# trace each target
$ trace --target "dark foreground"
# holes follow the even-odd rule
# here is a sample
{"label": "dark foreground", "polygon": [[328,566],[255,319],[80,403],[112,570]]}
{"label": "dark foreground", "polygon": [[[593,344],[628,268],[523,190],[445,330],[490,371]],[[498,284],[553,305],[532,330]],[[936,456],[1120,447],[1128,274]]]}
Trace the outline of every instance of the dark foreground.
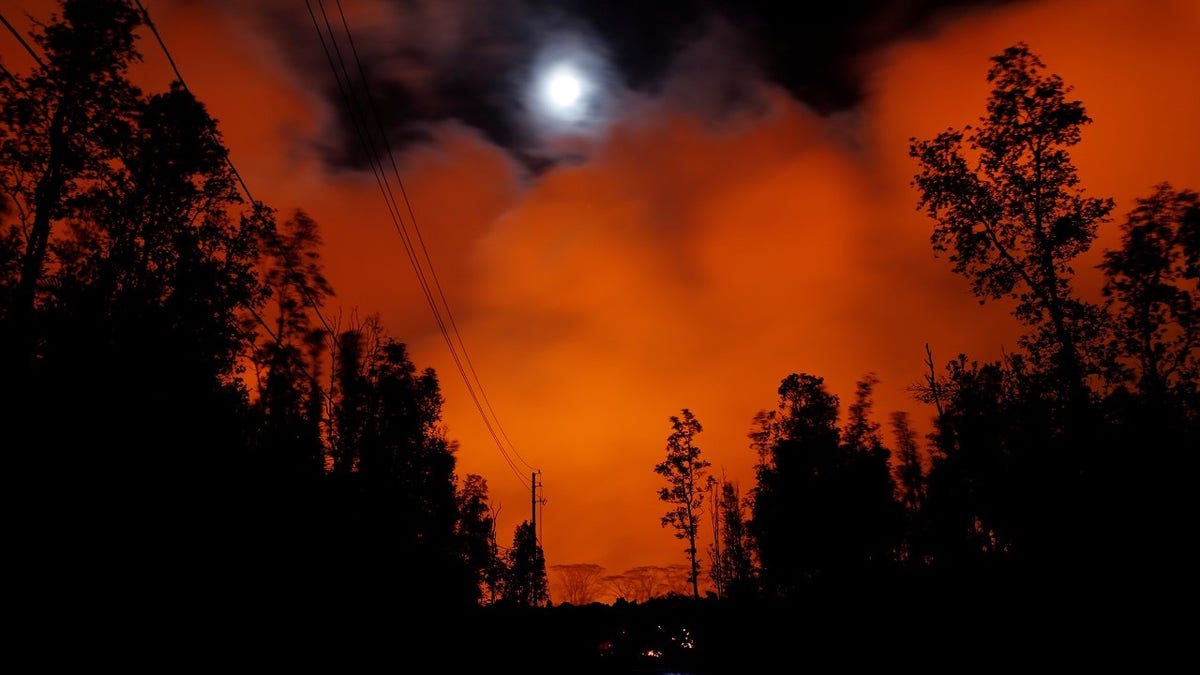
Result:
{"label": "dark foreground", "polygon": [[[571,673],[663,673],[708,674],[827,672],[858,672],[876,669],[945,672],[1078,670],[1125,665],[1142,672],[1172,668],[1179,658],[1194,663],[1196,658],[1181,651],[1183,626],[1168,627],[1170,619],[1154,612],[1150,604],[1164,600],[1103,591],[1087,598],[1073,590],[1021,589],[1003,583],[993,586],[964,585],[942,589],[935,595],[917,595],[905,590],[858,589],[814,593],[793,605],[731,604],[714,601],[660,600],[641,605],[561,607],[532,611],[494,610],[476,617],[476,637],[467,642],[524,672]],[[486,666],[491,658],[484,655],[478,666]]]}
{"label": "dark foreground", "polygon": [[813,591],[792,604],[735,603],[674,598],[638,603],[534,608],[489,607],[453,612],[435,607],[413,607],[400,600],[381,602],[366,587],[339,597],[288,596],[242,588],[235,594],[216,589],[200,594],[122,594],[122,588],[107,588],[91,596],[49,597],[12,612],[8,642],[19,654],[35,657],[41,668],[109,666],[165,672],[199,669],[215,672],[261,671],[435,673],[678,673],[696,675],[787,672],[858,672],[870,669],[941,672],[1086,670],[1165,672],[1196,660],[1183,650],[1189,644],[1186,594],[1162,584],[1141,587],[1083,579],[1034,584],[1012,579],[976,579],[917,583],[863,584]]}

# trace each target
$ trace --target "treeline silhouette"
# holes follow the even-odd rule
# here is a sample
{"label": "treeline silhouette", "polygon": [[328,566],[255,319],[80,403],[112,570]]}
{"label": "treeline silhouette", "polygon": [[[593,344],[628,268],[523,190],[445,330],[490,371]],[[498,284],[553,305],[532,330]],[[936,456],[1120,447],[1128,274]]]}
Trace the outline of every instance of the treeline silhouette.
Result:
{"label": "treeline silhouette", "polygon": [[873,412],[874,373],[861,378],[842,424],[839,398],[816,374],[794,373],[781,380],[778,409],[758,413],[749,439],[758,456],[756,482],[743,500],[733,485],[722,485],[716,506],[723,534],[713,552],[712,580],[725,598],[793,599],[812,589],[886,578],[953,580],[953,584],[1008,583],[1039,591],[1151,595],[1171,591],[1185,569],[1178,538],[1192,520],[1192,464],[1200,436],[1200,194],[1163,182],[1135,201],[1119,224],[1119,242],[1102,254],[1103,298],[1087,299],[1074,290],[1074,266],[1097,238],[1099,225],[1113,220],[1114,200],[1087,196],[1069,154],[1091,120],[1066,84],[1021,42],[993,57],[986,77],[993,87],[983,116],[976,123],[910,143],[920,207],[933,221],[932,244],[982,301],[1006,301],[1024,330],[1015,350],[996,361],[980,362],[961,353],[939,367],[928,344],[924,374],[911,393],[934,409],[933,430],[922,444],[906,411],[890,414],[892,448]]}
{"label": "treeline silhouette", "polygon": [[[743,497],[734,483],[716,485],[711,505],[719,534],[709,551],[710,577],[720,599],[789,601],[834,588],[850,589],[879,582],[944,584],[947,592],[998,584],[1039,592],[1145,596],[1171,591],[1184,569],[1177,539],[1191,521],[1191,468],[1200,434],[1200,194],[1162,182],[1136,201],[1119,224],[1119,242],[1102,254],[1103,298],[1087,299],[1074,290],[1075,264],[1097,239],[1099,225],[1113,220],[1114,200],[1086,195],[1069,153],[1091,120],[1066,84],[1021,42],[991,59],[987,113],[973,124],[910,143],[920,207],[933,221],[932,243],[983,302],[1006,301],[1024,330],[1013,352],[983,364],[961,353],[939,367],[928,344],[924,375],[910,389],[915,399],[934,408],[933,431],[922,443],[906,410],[889,415],[891,445],[874,412],[875,373],[864,374],[843,417],[839,396],[815,373],[789,373],[778,387],[778,407],[757,413],[748,439],[758,458],[754,483]],[[666,462],[654,469],[670,478],[663,494],[682,538],[694,540],[706,500],[695,497],[714,482],[690,433],[685,454],[678,451],[679,417],[673,415]],[[690,430],[700,432],[699,421],[685,408]]]}
{"label": "treeline silhouette", "polygon": [[[755,416],[748,446],[758,459],[753,487],[715,486],[719,538],[709,553],[710,598],[648,597],[628,578],[627,596],[608,609],[568,604],[537,608],[549,598],[545,562],[530,522],[516,527],[511,548],[498,547],[485,478],[456,474],[455,445],[441,426],[442,397],[436,372],[415,366],[403,343],[385,333],[378,317],[325,319],[334,289],[321,270],[319,226],[301,210],[286,217],[244,196],[213,118],[180,82],[157,94],[143,92],[129,79],[142,14],[124,0],[68,0],[33,36],[41,61],[27,74],[0,78],[0,321],[9,573],[34,619],[70,607],[104,623],[113,607],[137,608],[148,621],[207,606],[243,628],[265,618],[311,639],[395,640],[414,632],[474,645],[471,654],[438,652],[455,662],[503,663],[514,640],[555,639],[554,655],[579,667],[640,667],[651,642],[665,640],[690,670],[715,672],[758,655],[790,656],[800,638],[813,655],[919,630],[883,619],[888,616],[948,629],[969,608],[993,612],[979,631],[1001,631],[1007,620],[1046,627],[1049,619],[1015,599],[1069,598],[1068,607],[1174,597],[1190,547],[1195,456],[1200,439],[1200,195],[1162,183],[1125,213],[1118,247],[1103,253],[1104,297],[1095,303],[1074,291],[1074,265],[1115,210],[1113,201],[1085,195],[1068,152],[1090,119],[1064,83],[1021,43],[992,59],[987,114],[975,124],[911,143],[921,206],[933,223],[932,243],[983,301],[1008,301],[1025,331],[1016,349],[1000,360],[980,362],[964,354],[939,365],[930,351],[915,397],[936,409],[932,433],[922,440],[904,411],[889,417],[891,444],[873,409],[874,375],[861,379],[842,423],[839,398],[816,373],[788,373],[778,387],[778,407]],[[576,568],[572,599],[583,600],[602,571]],[[689,588],[698,596],[695,542],[689,537]]]}
{"label": "treeline silhouette", "polygon": [[[1169,664],[1184,637],[1161,612],[1176,604],[1190,582],[1186,539],[1194,526],[1194,461],[1200,434],[1200,194],[1162,182],[1137,199],[1118,223],[1118,243],[1101,255],[1102,298],[1086,298],[1075,290],[1075,268],[1117,208],[1112,199],[1088,196],[1069,154],[1091,120],[1068,86],[1022,42],[991,58],[986,114],[973,124],[910,143],[920,207],[933,222],[931,244],[968,283],[981,302],[1005,301],[1023,330],[1015,348],[998,360],[981,362],[961,353],[939,366],[929,345],[913,398],[935,410],[932,431],[922,440],[906,410],[890,413],[888,434],[874,415],[875,374],[864,374],[843,417],[839,396],[813,373],[790,373],[779,383],[777,408],[756,414],[748,440],[758,459],[754,484],[743,494],[735,483],[713,482],[695,438],[703,428],[688,408],[673,417],[664,462],[654,467],[667,481],[659,496],[671,506],[663,520],[685,541],[690,591],[668,593],[641,624],[619,623],[618,635],[654,627],[624,665],[643,668],[667,664],[691,672],[733,672],[798,658],[853,665],[1021,665],[1039,659],[1076,666],[1131,656],[1140,664]],[[709,507],[718,533],[708,552],[709,600],[682,604],[698,579],[695,538]],[[596,592],[602,569],[557,569],[575,599]],[[665,662],[643,656],[680,643],[662,633],[690,626],[698,649]],[[914,648],[932,634],[941,641],[937,650]]]}
{"label": "treeline silhouette", "polygon": [[7,532],[12,574],[37,607],[147,602],[162,610],[236,602],[267,608],[337,606],[460,608],[546,597],[544,560],[527,522],[515,532],[512,547],[499,547],[485,478],[456,474],[455,445],[440,422],[443,400],[436,372],[415,366],[404,344],[385,332],[378,316],[326,318],[334,290],[322,271],[319,226],[302,210],[285,217],[251,197],[228,157],[215,120],[180,81],[161,92],[144,92],[130,80],[130,67],[141,59],[137,31],[146,19],[139,6],[122,0],[68,1],[32,34],[36,64],[26,76],[5,72],[0,84],[0,355],[4,386],[3,429],[12,528]]}

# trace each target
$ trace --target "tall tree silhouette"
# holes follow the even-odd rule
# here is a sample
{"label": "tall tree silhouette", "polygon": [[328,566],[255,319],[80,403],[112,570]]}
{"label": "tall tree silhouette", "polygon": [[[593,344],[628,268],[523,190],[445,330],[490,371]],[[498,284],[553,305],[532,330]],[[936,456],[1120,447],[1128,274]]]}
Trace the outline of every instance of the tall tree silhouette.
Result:
{"label": "tall tree silhouette", "polygon": [[503,585],[503,603],[521,606],[539,606],[548,599],[548,582],[544,554],[537,539],[533,524],[529,521],[524,521],[515,528],[512,546],[505,554],[505,581]]}
{"label": "tall tree silhouette", "polygon": [[920,163],[914,182],[920,193],[919,205],[936,223],[931,238],[935,250],[949,255],[954,271],[967,277],[975,294],[982,300],[1008,298],[1016,300],[1015,316],[1034,331],[1021,339],[1037,366],[1050,370],[1073,415],[1081,415],[1089,397],[1085,379],[1092,367],[1086,359],[1096,335],[1097,308],[1077,298],[1071,288],[1072,262],[1093,243],[1098,224],[1107,220],[1114,205],[1111,199],[1085,196],[1069,151],[1081,140],[1082,127],[1092,122],[1081,102],[1067,97],[1071,90],[1058,75],[1045,73],[1045,64],[1023,43],[1017,43],[993,58],[986,78],[993,86],[987,102],[987,113],[976,126],[947,130],[928,140],[911,139],[909,154]]}
{"label": "tall tree silhouette", "polygon": [[[1109,221],[1114,202],[1085,194],[1070,153],[1091,121],[1081,101],[1069,99],[1070,88],[1021,42],[993,57],[986,78],[992,86],[984,115],[975,126],[947,130],[928,140],[911,139],[909,153],[920,165],[912,183],[920,192],[919,206],[936,222],[931,237],[935,252],[948,253],[954,271],[968,278],[979,301],[1007,299],[1015,302],[1014,316],[1029,329],[1019,340],[1023,353],[1008,355],[1002,363],[967,368],[965,360],[950,364],[954,400],[939,416],[938,444],[944,457],[930,477],[930,511],[945,517],[936,531],[961,534],[958,560],[965,563],[984,552],[1033,573],[1080,578],[1079,566],[1097,558],[1090,549],[1103,538],[1104,525],[1095,507],[1113,487],[1102,478],[1113,461],[1091,385],[1093,376],[1102,372],[1104,326],[1102,308],[1079,297],[1072,288],[1075,262],[1095,241],[1099,224]],[[943,563],[953,558],[945,548],[940,556]]]}
{"label": "tall tree silhouette", "polygon": [[369,385],[367,378],[365,360],[368,337],[373,340],[380,329],[376,324],[369,322],[363,326],[342,332],[338,339],[337,358],[335,362],[336,397],[334,418],[330,435],[333,475],[342,477],[349,476],[357,467],[362,437],[366,434],[369,399]]}
{"label": "tall tree silhouette", "polygon": [[908,413],[904,411],[893,411],[890,416],[890,423],[896,446],[894,472],[898,498],[904,512],[904,531],[899,556],[900,562],[911,566],[924,564],[922,533],[922,511],[926,495],[926,472],[921,459],[916,433],[912,428]]}
{"label": "tall tree silhouette", "polygon": [[[178,583],[191,568],[205,567],[207,581],[239,567],[226,556],[237,531],[252,530],[240,499],[252,423],[243,371],[256,329],[245,320],[260,310],[265,300],[259,245],[273,223],[262,210],[244,208],[214,118],[180,83],[148,96],[129,82],[127,71],[140,57],[135,46],[139,15],[127,1],[68,2],[33,34],[45,64],[0,83],[5,103],[0,114],[0,188],[9,207],[3,216],[8,255],[0,285],[0,366],[7,385],[20,393],[0,413],[12,439],[15,475],[23,476],[31,507],[54,538],[22,549],[43,552],[51,563],[39,573],[86,554],[91,563],[71,578],[83,580],[107,577],[108,587],[188,589],[203,585]],[[136,576],[130,563],[152,553],[170,561]]]}
{"label": "tall tree silhouette", "polygon": [[[404,344],[387,335],[375,315],[358,327],[344,332],[339,341],[334,425],[336,444],[330,481],[336,512],[330,515],[330,533],[337,548],[343,549],[342,573],[373,581],[382,597],[403,592],[409,602],[459,605],[477,603],[480,594],[478,571],[472,568],[473,560],[464,549],[460,495],[456,488],[456,445],[446,437],[441,421],[442,397],[436,373],[430,368],[418,371]],[[408,571],[408,580],[396,576],[396,568],[401,565]],[[404,585],[413,578],[422,580],[418,585]]]}
{"label": "tall tree silhouette", "polygon": [[18,222],[4,227],[20,258],[16,265],[5,265],[11,275],[0,282],[5,343],[0,350],[7,377],[20,377],[22,387],[30,376],[37,342],[33,314],[44,298],[44,274],[54,266],[49,256],[54,227],[75,216],[73,202],[109,175],[111,165],[120,161],[141,93],[127,78],[128,65],[141,57],[134,47],[140,17],[130,4],[121,0],[66,0],[48,23],[39,26],[32,38],[42,51],[42,60],[27,77],[16,76],[0,80],[0,98],[5,102],[0,115],[0,189],[13,205]]}
{"label": "tall tree silhouette", "polygon": [[925,471],[921,461],[916,432],[912,428],[908,413],[904,411],[894,411],[890,417],[891,427],[896,440],[896,480],[901,502],[909,513],[916,513],[920,508],[925,494]]}
{"label": "tall tree silhouette", "polygon": [[902,523],[888,464],[889,451],[883,446],[878,425],[870,417],[875,376],[867,375],[860,382],[844,428],[838,427],[839,397],[828,391],[823,378],[809,374],[790,374],[780,383],[778,409],[758,412],[749,440],[760,458],[756,466],[757,484],[752,492],[750,530],[758,552],[761,586],[769,598],[793,598],[810,586],[859,578],[885,570],[894,560]]}
{"label": "tall tree silhouette", "polygon": [[1038,574],[1080,562],[1075,556],[1096,554],[1104,539],[1087,540],[1084,503],[1080,502],[1081,495],[1067,473],[1073,464],[1055,461],[1060,435],[1052,408],[1053,392],[1044,392],[1039,379],[1029,377],[1024,360],[1014,355],[1003,361],[979,363],[961,355],[949,364],[942,389],[946,394],[942,414],[935,420],[933,464],[927,479],[926,501],[922,513],[933,563],[943,570],[1018,569]]}
{"label": "tall tree silhouette", "polygon": [[785,376],[778,389],[779,403],[776,410],[758,412],[750,438],[759,458],[756,468],[757,482],[750,496],[752,501],[750,529],[758,551],[762,587],[769,597],[793,597],[813,578],[828,571],[835,563],[836,516],[834,476],[838,474],[840,431],[837,425],[839,398],[828,391],[823,378],[805,373]]}
{"label": "tall tree silhouette", "polygon": [[[47,23],[36,27],[32,34],[34,44],[41,48],[42,57],[29,74],[0,80],[0,192],[6,205],[3,224],[5,260],[0,281],[0,377],[14,394],[0,410],[0,421],[9,432],[15,474],[48,477],[48,486],[60,485],[78,463],[62,455],[99,430],[87,419],[74,425],[46,424],[54,418],[71,417],[75,409],[89,410],[98,398],[95,384],[89,392],[66,390],[59,374],[73,368],[55,356],[68,350],[46,343],[46,331],[82,340],[86,334],[45,316],[45,308],[61,305],[53,295],[57,284],[46,279],[60,268],[51,248],[52,240],[69,220],[91,220],[78,202],[121,167],[120,158],[128,152],[142,92],[127,79],[128,65],[140,58],[134,46],[138,17],[126,3],[113,0],[102,2],[64,2]],[[94,427],[74,438],[70,427]],[[98,380],[90,375],[74,378],[82,382]]]}
{"label": "tall tree silhouette", "polygon": [[[6,473],[30,517],[14,536],[12,562],[39,579],[52,575],[62,592],[113,588],[129,598],[148,588],[164,603],[275,591],[309,601],[329,593],[403,606],[477,604],[496,567],[484,482],[470,478],[456,490],[455,447],[441,424],[442,395],[435,371],[415,368],[404,344],[385,335],[377,318],[344,333],[336,350],[312,318],[333,291],[320,266],[318,226],[301,210],[281,224],[271,207],[244,204],[216,121],[180,82],[148,95],[129,83],[127,69],[140,58],[134,44],[139,15],[129,2],[65,0],[61,12],[34,30],[44,65],[0,81],[0,375],[11,395],[1,407],[11,471]],[[321,372],[330,373],[330,392],[321,391]]]}
{"label": "tall tree silhouette", "polygon": [[853,556],[860,564],[872,566],[885,565],[894,559],[894,553],[901,540],[903,516],[895,496],[896,489],[890,466],[891,451],[884,446],[878,423],[872,418],[874,405],[873,396],[880,379],[873,373],[868,373],[857,382],[854,401],[849,405],[842,435],[843,486],[841,491],[845,502],[843,533],[848,536],[845,546],[848,551],[859,549]]}
{"label": "tall tree silhouette", "polygon": [[661,519],[661,525],[674,527],[676,538],[687,541],[688,545],[685,551],[689,560],[689,580],[694,598],[699,598],[699,586],[698,579],[700,570],[696,540],[703,510],[705,491],[716,481],[706,472],[711,463],[701,458],[701,450],[694,438],[704,429],[690,409],[684,408],[679,416],[671,416],[672,433],[668,437],[665,459],[655,466],[655,472],[664,477],[669,485],[659,490],[659,499],[669,504],[671,508]]}
{"label": "tall tree silhouette", "polygon": [[[244,450],[246,389],[239,375],[253,332],[242,319],[262,305],[264,292],[257,270],[259,242],[270,223],[256,212],[244,213],[216,124],[203,105],[177,83],[164,92],[146,97],[123,80],[125,66],[137,56],[128,33],[136,23],[126,3],[64,3],[63,22],[47,25],[42,42],[47,52],[47,72],[35,71],[24,91],[44,93],[31,112],[62,117],[50,131],[29,217],[29,234],[8,316],[13,336],[36,339],[12,352],[32,356],[25,347],[36,345],[36,378],[25,388],[40,409],[26,412],[24,425],[41,413],[73,423],[52,425],[40,437],[43,456],[89,487],[111,481],[106,504],[154,490],[153,499],[198,512],[215,503],[207,498],[227,476],[219,455]],[[9,137],[38,147],[42,130],[34,124],[8,128]],[[95,443],[120,445],[119,459],[83,450]],[[27,172],[31,155],[3,164],[13,173]],[[54,152],[74,155],[55,169]],[[55,91],[69,79],[71,92]],[[91,42],[100,38],[112,40],[102,47]]]}
{"label": "tall tree silhouette", "polygon": [[1114,314],[1112,351],[1117,357],[1116,381],[1130,380],[1152,410],[1169,406],[1179,411],[1195,410],[1197,385],[1200,381],[1200,195],[1191,190],[1176,190],[1168,183],[1157,185],[1152,195],[1138,199],[1121,228],[1121,248],[1106,251],[1102,266],[1107,278],[1104,290]]}
{"label": "tall tree silhouette", "polygon": [[[1193,472],[1187,470],[1191,452],[1200,442],[1200,194],[1162,182],[1147,196],[1137,200],[1121,227],[1120,247],[1107,251],[1100,266],[1106,274],[1105,293],[1111,318],[1109,383],[1113,386],[1105,401],[1108,426],[1100,447],[1107,462],[1099,467],[1096,496],[1106,537],[1113,543],[1112,570],[1137,570],[1146,577],[1167,578],[1164,568],[1179,558],[1179,532],[1186,530],[1192,509],[1188,502]],[[1110,497],[1117,485],[1124,500]],[[1148,570],[1145,561],[1156,561]],[[1129,459],[1136,448],[1136,460]]]}
{"label": "tall tree silhouette", "polygon": [[457,494],[459,519],[457,530],[467,568],[472,574],[479,593],[477,600],[489,603],[495,602],[499,592],[501,570],[495,528],[495,517],[490,506],[486,479],[477,474],[467,474]]}
{"label": "tall tree silhouette", "polygon": [[299,210],[281,226],[271,242],[264,242],[269,261],[265,274],[265,284],[275,314],[269,321],[270,333],[259,336],[253,346],[252,359],[258,392],[255,408],[258,418],[258,460],[263,474],[278,474],[288,479],[311,479],[324,475],[326,458],[324,436],[327,394],[321,383],[322,366],[329,349],[329,337],[323,326],[316,325],[311,304],[321,307],[334,292],[323,272],[319,257],[321,240],[316,222],[303,211]]}
{"label": "tall tree silhouette", "polygon": [[717,501],[717,512],[719,528],[719,541],[710,546],[712,563],[710,575],[723,597],[739,601],[752,599],[757,596],[756,577],[753,556],[753,546],[747,525],[744,504],[736,485],[727,481],[720,481]]}

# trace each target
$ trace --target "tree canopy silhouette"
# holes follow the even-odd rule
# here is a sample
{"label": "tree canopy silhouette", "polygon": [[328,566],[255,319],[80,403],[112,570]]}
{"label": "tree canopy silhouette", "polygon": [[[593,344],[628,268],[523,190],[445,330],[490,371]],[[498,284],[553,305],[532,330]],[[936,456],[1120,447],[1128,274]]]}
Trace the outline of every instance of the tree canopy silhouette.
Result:
{"label": "tree canopy silhouette", "polygon": [[716,539],[710,547],[711,563],[710,577],[716,585],[719,596],[739,601],[756,598],[758,594],[756,568],[754,558],[754,545],[747,526],[746,504],[743,500],[736,485],[727,481],[719,481],[715,517],[718,533]]}
{"label": "tree canopy silhouette", "polygon": [[1164,182],[1156,187],[1151,195],[1138,199],[1121,228],[1121,248],[1106,251],[1101,267],[1108,278],[1104,290],[1115,315],[1110,353],[1116,356],[1114,380],[1135,386],[1151,408],[1169,405],[1181,412],[1197,410],[1196,383],[1200,381],[1200,204],[1200,195],[1191,190],[1177,190]]}
{"label": "tree canopy silhouette", "polygon": [[454,443],[441,424],[442,393],[435,371],[416,367],[403,343],[387,334],[377,316],[336,334],[320,312],[335,293],[321,266],[319,225],[301,208],[282,220],[271,206],[244,201],[216,120],[180,81],[159,92],[144,92],[129,79],[144,14],[124,0],[65,0],[47,22],[34,24],[33,41],[43,53],[27,75],[7,73],[0,83],[0,372],[11,395],[1,407],[13,494],[28,515],[11,534],[18,573],[33,579],[53,578],[56,593],[116,591],[124,598],[153,595],[181,607],[222,597],[395,602],[402,597],[410,611],[437,603],[454,609],[475,605],[499,574],[485,481],[473,476],[458,484]]}
{"label": "tree canopy silhouette", "polygon": [[527,520],[519,524],[514,532],[512,545],[504,556],[505,568],[502,597],[502,604],[533,607],[542,605],[550,600],[548,590],[549,586],[544,553],[539,543],[532,523]]}
{"label": "tree canopy silhouette", "polygon": [[1091,120],[1081,102],[1067,98],[1071,90],[1022,42],[994,57],[986,78],[994,85],[979,124],[910,143],[909,153],[920,165],[913,182],[920,192],[919,205],[936,222],[931,237],[935,251],[949,254],[954,270],[967,277],[980,300],[1014,299],[1016,316],[1031,331],[1020,338],[1021,351],[984,364],[960,354],[940,377],[932,372],[921,392],[939,407],[932,438],[932,463],[919,511],[912,515],[910,546],[938,569],[1014,569],[1059,583],[1132,575],[1158,576],[1167,567],[1183,507],[1176,497],[1188,490],[1177,448],[1196,445],[1198,392],[1196,307],[1200,297],[1197,193],[1163,183],[1135,202],[1120,230],[1120,247],[1105,252],[1100,268],[1105,277],[1103,306],[1080,298],[1072,286],[1075,262],[1093,245],[1100,225],[1109,221],[1114,201],[1085,195],[1069,152]]}
{"label": "tree canopy silhouette", "polygon": [[673,526],[677,538],[687,541],[688,545],[685,550],[689,563],[689,581],[695,598],[700,598],[698,578],[700,570],[696,540],[705,498],[705,493],[716,481],[706,472],[711,463],[703,459],[701,450],[694,438],[704,429],[691,410],[684,408],[679,416],[670,416],[672,432],[668,437],[666,458],[655,466],[655,472],[665,478],[668,484],[659,490],[659,499],[673,506],[661,519],[662,527]]}
{"label": "tree canopy silhouette", "polygon": [[750,439],[759,459],[756,468],[757,483],[750,496],[752,505],[749,529],[757,548],[763,592],[769,597],[794,598],[811,585],[876,570],[889,564],[894,541],[899,536],[899,514],[887,460],[888,454],[878,437],[877,426],[869,417],[872,376],[861,381],[854,408],[844,429],[838,427],[839,398],[828,390],[823,377],[804,373],[787,375],[778,387],[779,403],[775,410],[758,412]]}
{"label": "tree canopy silhouette", "polygon": [[1095,241],[1098,223],[1106,222],[1115,203],[1110,199],[1087,196],[1080,184],[1069,149],[1080,142],[1083,128],[1092,121],[1081,102],[1067,98],[1072,89],[1057,75],[1045,73],[1045,64],[1023,43],[1017,43],[993,58],[986,78],[993,86],[979,125],[944,131],[930,140],[911,139],[910,154],[921,167],[913,182],[920,192],[919,206],[936,222],[931,238],[935,251],[948,254],[955,272],[969,278],[973,292],[983,300],[1006,298],[1016,300],[1015,316],[1034,331],[1021,340],[1036,364],[1051,366],[1059,389],[1076,409],[1087,404],[1085,377],[1096,368],[1089,360],[1099,318],[1095,306],[1078,298],[1072,291],[1073,261]]}

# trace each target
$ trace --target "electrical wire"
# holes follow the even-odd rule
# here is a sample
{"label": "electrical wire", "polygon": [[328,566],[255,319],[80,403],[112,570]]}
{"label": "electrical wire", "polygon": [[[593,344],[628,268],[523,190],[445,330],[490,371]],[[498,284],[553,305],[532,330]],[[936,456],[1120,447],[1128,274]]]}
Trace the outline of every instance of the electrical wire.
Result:
{"label": "electrical wire", "polygon": [[[163,41],[162,35],[158,34],[158,27],[150,17],[150,14],[142,4],[142,0],[133,0],[150,30],[170,65],[170,69],[175,73],[175,79],[179,79],[179,85],[191,95],[192,90],[188,88],[187,83],[184,79],[184,73],[179,72],[179,66],[175,64],[175,60],[167,47],[167,43]],[[322,312],[316,300],[302,283],[298,283],[301,292],[325,329],[325,333],[329,333],[330,346],[331,350],[337,350],[337,336]],[[246,197],[256,209],[263,208],[261,203],[251,195],[250,188],[233,162],[233,157],[229,155],[229,150],[221,143],[217,143],[218,147],[220,147],[230,171],[238,181],[241,186],[241,190],[246,193]],[[272,241],[288,269],[293,275],[300,276],[293,267],[292,260],[276,236],[274,229],[269,229]]]}
{"label": "electrical wire", "polygon": [[[367,106],[358,101],[346,61],[333,30],[333,25],[322,1],[318,0],[321,18],[320,22],[310,0],[306,0],[305,4],[331,71],[335,78],[340,94],[350,113],[351,120],[378,184],[394,226],[404,245],[420,286],[457,369],[479,414],[507,465],[526,488],[531,487],[513,461],[501,438],[507,438],[495,417],[495,412],[486,398],[449,310],[444,294],[433,270],[432,261],[416,223],[415,215],[399,174],[397,163],[384,129],[347,21],[338,1],[338,9],[365,93],[378,130],[382,150],[378,145],[367,121]],[[380,158],[385,150],[389,159],[416,236],[416,243],[408,231],[396,197]],[[440,309],[434,295],[435,287],[445,309]],[[458,341],[457,348],[447,323],[448,319]],[[418,243],[425,258],[424,267],[417,252]],[[528,464],[513,448],[513,454],[523,463]],[[429,267],[430,275],[426,277],[425,266]],[[468,370],[475,376],[474,385]],[[485,412],[485,403],[492,416]]]}
{"label": "electrical wire", "polygon": [[406,206],[416,237],[448,321],[467,367],[483,401],[499,433],[517,459],[528,469],[537,470],[521,456],[500,423],[498,416],[488,398],[462,338],[423,237],[413,208],[403,183],[395,157],[382,124],[382,118],[375,100],[370,91],[369,82],[340,0],[335,0],[346,37],[356,64],[359,77],[363,85],[380,137],[384,141],[393,174]]}
{"label": "electrical wire", "polygon": [[[363,109],[355,104],[351,79],[323,2],[317,0],[330,39],[327,45],[310,1],[306,0],[306,5],[343,98],[350,110],[355,128],[364,146],[394,225],[403,242],[424,294],[457,368],[479,413],[508,466],[525,486],[530,487],[503,445],[507,442],[514,456],[529,468],[533,468],[517,451],[500,424],[467,351],[432,263],[432,259],[417,224],[415,214],[400,177],[396,161],[378,114],[378,109],[370,92],[364,69],[339,0],[338,9],[353,56],[394,174],[416,235],[416,245],[408,233],[395,196],[391,189]],[[141,0],[133,0],[163,53],[182,88],[191,93],[179,67]],[[336,334],[307,289],[302,284],[299,289],[329,336],[331,350],[337,350]],[[249,201],[257,208],[261,205],[253,196],[244,178],[234,163],[227,149],[222,145],[225,160]],[[417,251],[419,245],[447,318],[442,317]],[[282,260],[292,274],[297,274],[285,249],[274,239]],[[278,340],[262,318],[254,314],[269,335]],[[340,77],[334,61],[334,54],[343,71]],[[458,342],[457,349],[451,336],[451,330]],[[21,40],[36,60],[37,55]]]}
{"label": "electrical wire", "polygon": [[27,53],[32,57],[39,67],[45,68],[45,64],[37,53],[33,49],[19,32],[12,25],[2,13],[0,13],[0,20],[24,48]]}
{"label": "electrical wire", "polygon": [[[139,0],[134,0],[146,24],[150,28],[181,86],[191,94],[175,61],[147,11]],[[231,172],[235,177],[253,208],[258,209],[262,208],[261,203],[254,199],[245,181],[233,162],[226,148],[217,138],[217,143]],[[0,23],[3,23],[40,67],[46,69],[45,63],[7,19],[0,12]],[[247,307],[249,312],[273,341],[277,344],[281,344],[280,339],[261,315],[251,307]],[[301,285],[303,292],[332,339],[333,332],[321,313],[319,308]],[[0,63],[0,73],[9,79],[17,86],[21,86],[20,81]],[[321,386],[306,369],[301,369],[312,385],[319,390]],[[290,259],[284,253],[284,249],[280,247],[281,256],[292,274],[297,274],[291,267]]]}

